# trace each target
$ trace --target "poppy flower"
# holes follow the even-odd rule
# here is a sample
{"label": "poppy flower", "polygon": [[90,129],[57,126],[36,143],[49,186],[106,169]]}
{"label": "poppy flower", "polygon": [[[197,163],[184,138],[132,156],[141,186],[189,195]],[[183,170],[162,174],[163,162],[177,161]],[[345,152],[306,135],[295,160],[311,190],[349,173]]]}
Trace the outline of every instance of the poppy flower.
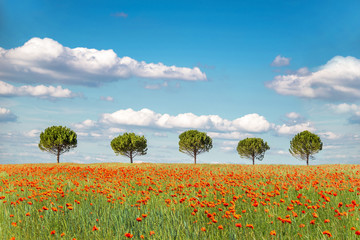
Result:
{"label": "poppy flower", "polygon": [[251,224],[246,224],[246,227],[253,229],[254,229],[254,226]]}
{"label": "poppy flower", "polygon": [[100,229],[99,228],[95,226],[93,226],[92,231],[96,231]]}
{"label": "poppy flower", "polygon": [[52,235],[54,235],[55,234],[55,230],[54,230],[49,233]]}
{"label": "poppy flower", "polygon": [[125,233],[125,237],[130,238],[134,237],[133,236],[133,234],[129,233]]}
{"label": "poppy flower", "polygon": [[323,232],[323,235],[328,235],[326,236],[331,237],[333,235],[328,231],[327,230]]}

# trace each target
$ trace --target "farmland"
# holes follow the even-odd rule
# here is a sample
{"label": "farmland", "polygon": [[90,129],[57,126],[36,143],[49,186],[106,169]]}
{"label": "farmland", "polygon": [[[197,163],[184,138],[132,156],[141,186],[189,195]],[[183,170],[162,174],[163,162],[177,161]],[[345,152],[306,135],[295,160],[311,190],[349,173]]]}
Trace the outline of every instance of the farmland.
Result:
{"label": "farmland", "polygon": [[160,164],[125,164],[115,163],[86,165],[64,163],[54,164],[0,165],[0,229],[1,239],[181,239],[326,239],[360,239],[360,198],[360,165],[289,166],[285,165],[258,165]]}

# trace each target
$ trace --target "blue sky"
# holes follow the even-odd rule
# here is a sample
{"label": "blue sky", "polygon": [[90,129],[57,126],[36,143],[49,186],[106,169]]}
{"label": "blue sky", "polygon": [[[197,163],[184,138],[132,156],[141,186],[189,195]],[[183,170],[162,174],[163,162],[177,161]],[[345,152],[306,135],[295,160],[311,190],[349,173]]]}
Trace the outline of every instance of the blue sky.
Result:
{"label": "blue sky", "polygon": [[192,159],[178,151],[178,135],[185,130],[194,129],[207,132],[213,139],[213,150],[199,156],[198,163],[228,163],[251,164],[249,160],[240,158],[235,149],[239,140],[248,137],[262,137],[271,147],[261,164],[304,164],[288,153],[290,139],[298,132],[308,130],[320,135],[325,147],[311,164],[341,163],[357,163],[360,158],[360,25],[360,1],[152,1],[4,1],[0,4],[0,163],[33,163],[56,162],[55,156],[40,151],[37,146],[40,132],[52,125],[68,126],[78,134],[78,147],[60,158],[61,162],[93,163],[98,162],[130,162],[124,157],[116,156],[110,146],[111,139],[127,131],[145,135],[148,141],[148,154],[134,160],[141,162],[192,163]]}

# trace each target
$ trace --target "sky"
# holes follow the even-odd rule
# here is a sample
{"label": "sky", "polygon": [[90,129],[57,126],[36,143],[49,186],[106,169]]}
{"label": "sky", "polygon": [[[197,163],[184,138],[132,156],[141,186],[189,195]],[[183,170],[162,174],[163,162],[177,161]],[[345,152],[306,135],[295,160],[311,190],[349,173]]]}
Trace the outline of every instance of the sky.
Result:
{"label": "sky", "polygon": [[356,0],[342,1],[309,1],[305,0],[263,1],[257,0],[239,1],[98,1],[4,0],[0,2],[0,164],[45,163],[56,163],[56,156],[41,151],[38,147],[40,133],[50,126],[66,126],[76,132],[78,137],[78,147],[60,157],[60,162],[90,163],[109,162],[130,162],[126,157],[115,155],[110,145],[112,139],[126,132],[132,132],[147,137],[148,155],[135,157],[134,162],[169,163],[193,163],[192,157],[179,152],[179,134],[192,128],[206,133],[213,139],[213,149],[198,156],[197,163],[230,164],[252,164],[251,160],[240,158],[236,150],[239,141],[248,137],[263,138],[270,147],[262,161],[255,164],[305,164],[289,154],[290,140],[299,132],[307,130],[319,135],[324,147],[309,164],[357,164],[360,160],[360,43],[360,2]]}

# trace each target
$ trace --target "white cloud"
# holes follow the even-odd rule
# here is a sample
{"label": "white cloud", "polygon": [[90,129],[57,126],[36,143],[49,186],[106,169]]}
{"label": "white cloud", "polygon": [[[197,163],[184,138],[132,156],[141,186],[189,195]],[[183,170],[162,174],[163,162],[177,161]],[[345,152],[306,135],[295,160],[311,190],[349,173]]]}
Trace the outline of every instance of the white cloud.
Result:
{"label": "white cloud", "polygon": [[27,137],[33,137],[31,138],[35,137],[39,137],[41,132],[41,130],[35,129],[32,130],[25,133],[23,134]]}
{"label": "white cloud", "polygon": [[282,125],[278,125],[274,126],[274,129],[278,134],[283,135],[287,135],[296,134],[303,131],[307,130],[311,132],[315,131],[316,130],[309,121],[304,123],[301,123],[293,125],[288,125],[284,124]]}
{"label": "white cloud", "polygon": [[238,144],[238,141],[224,141],[223,140],[222,145],[220,148],[222,151],[227,152],[235,152]]}
{"label": "white cloud", "polygon": [[90,135],[88,133],[84,132],[76,132],[77,136],[85,136],[83,137]]}
{"label": "white cloud", "polygon": [[290,64],[290,58],[287,58],[280,55],[278,55],[278,57],[277,55],[271,64],[271,66],[279,67],[284,66],[286,66]]}
{"label": "white cloud", "polygon": [[168,87],[168,82],[165,81],[164,83],[160,84],[149,84],[145,85],[145,89],[156,90],[163,88]]}
{"label": "white cloud", "polygon": [[358,115],[360,115],[360,106],[355,104],[351,104],[344,103],[336,105],[334,104],[328,104],[329,107],[337,113],[341,114],[346,113],[350,113]]}
{"label": "white cloud", "polygon": [[291,113],[287,113],[286,116],[288,118],[292,119],[296,119],[301,118],[301,115],[295,112],[289,112]]}
{"label": "white cloud", "polygon": [[324,147],[323,145],[323,150],[330,149],[340,149],[341,147],[342,146],[332,145],[325,145]]}
{"label": "white cloud", "polygon": [[351,104],[343,103],[338,105],[332,104],[328,104],[329,107],[334,111],[339,114],[346,114],[350,113],[351,115],[352,116],[348,119],[349,123],[354,124],[360,124],[360,106],[355,104]]}
{"label": "white cloud", "polygon": [[114,102],[112,101],[114,101],[113,97],[109,96],[104,97],[106,96],[101,96],[100,99],[104,101]]}
{"label": "white cloud", "polygon": [[60,86],[55,87],[53,86],[48,86],[48,87],[43,85],[33,86],[28,85],[17,87],[2,81],[0,81],[0,95],[5,96],[27,96],[43,98],[72,98],[77,96],[68,89],[64,89]]}
{"label": "white cloud", "polygon": [[110,128],[109,131],[110,133],[114,134],[123,133],[127,131],[125,129],[115,128]]}
{"label": "white cloud", "polygon": [[147,63],[143,61],[138,61],[126,56],[121,58],[112,50],[101,50],[84,48],[80,47],[76,48],[71,48],[65,47],[53,39],[47,38],[42,39],[38,38],[32,38],[22,46],[7,50],[0,47],[0,76],[10,81],[32,83],[36,82],[74,84],[92,86],[96,86],[106,82],[133,77],[157,79],[173,79],[189,81],[200,81],[207,80],[206,74],[197,67],[192,68],[172,66],[167,66],[162,63]]}
{"label": "white cloud", "polygon": [[159,137],[167,137],[167,134],[166,133],[156,132],[152,135]]}
{"label": "white cloud", "polygon": [[73,124],[76,129],[87,129],[92,128],[96,126],[96,122],[92,120],[88,119],[82,122],[77,124]]}
{"label": "white cloud", "polygon": [[237,140],[243,139],[249,137],[253,137],[253,135],[252,134],[237,132],[225,132],[227,133],[221,132],[209,132],[206,134],[213,138],[222,139],[239,139]]}
{"label": "white cloud", "polygon": [[125,110],[120,110],[113,113],[106,113],[101,115],[100,122],[104,124],[111,124],[154,127],[169,129],[177,129],[192,128],[216,131],[233,131],[256,132],[267,132],[270,128],[270,123],[262,116],[255,113],[246,115],[240,118],[238,118],[232,121],[225,119],[223,119],[217,115],[204,115],[198,116],[192,113],[185,113],[174,116],[167,114],[160,114],[145,108],[137,111],[130,108]]}
{"label": "white cloud", "polygon": [[12,122],[16,121],[17,117],[15,114],[14,114],[8,109],[0,107],[0,122]]}
{"label": "white cloud", "polygon": [[91,132],[90,135],[90,136],[95,137],[101,137],[102,135],[98,133]]}
{"label": "white cloud", "polygon": [[360,60],[354,57],[348,56],[349,57],[336,56],[329,61],[323,66],[319,67],[317,71],[311,72],[305,71],[287,75],[282,75],[276,76],[274,80],[266,84],[267,87],[273,89],[278,93],[284,95],[290,95],[307,98],[338,99],[360,99]]}
{"label": "white cloud", "polygon": [[289,153],[289,152],[281,150],[279,150],[275,152],[276,154],[281,155],[288,155]]}
{"label": "white cloud", "polygon": [[340,138],[341,136],[329,131],[328,132],[324,132],[318,133],[320,136],[321,137],[326,138],[324,139],[332,140]]}
{"label": "white cloud", "polygon": [[235,151],[237,150],[233,147],[227,146],[221,146],[220,149],[225,152],[230,152]]}

